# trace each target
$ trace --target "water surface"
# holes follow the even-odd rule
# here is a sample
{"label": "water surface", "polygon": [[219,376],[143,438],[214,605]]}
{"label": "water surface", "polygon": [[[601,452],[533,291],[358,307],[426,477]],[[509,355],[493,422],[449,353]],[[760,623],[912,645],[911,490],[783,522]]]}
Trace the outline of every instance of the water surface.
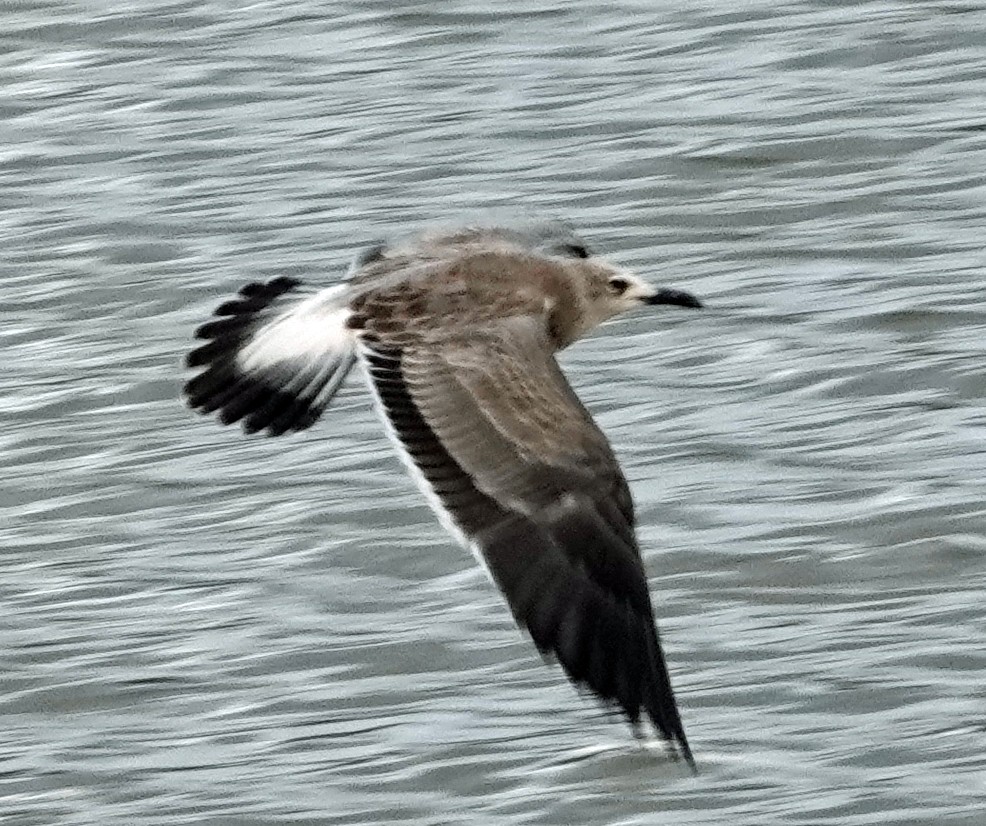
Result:
{"label": "water surface", "polygon": [[[985,802],[986,462],[984,231],[986,224],[986,12],[979,2],[703,2],[534,3],[314,2],[22,3],[0,10],[0,282],[4,287],[0,517],[3,547],[0,820],[14,824],[537,823],[824,825],[980,823]],[[357,381],[316,430],[288,439],[249,438],[188,413],[177,400],[192,328],[243,282],[285,274],[331,284],[363,242],[408,226],[491,206],[564,216],[616,261],[707,298],[706,313],[637,313],[563,355],[570,378],[615,444],[637,499],[646,564],[684,720],[702,772],[697,777],[632,744],[625,729],[541,662],[481,573],[443,534],[394,459]]]}

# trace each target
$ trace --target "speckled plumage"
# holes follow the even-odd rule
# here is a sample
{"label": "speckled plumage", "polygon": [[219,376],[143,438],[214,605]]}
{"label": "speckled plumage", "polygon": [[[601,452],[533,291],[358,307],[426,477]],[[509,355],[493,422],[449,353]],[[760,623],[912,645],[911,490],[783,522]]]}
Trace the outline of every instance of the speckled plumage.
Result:
{"label": "speckled plumage", "polygon": [[390,436],[444,525],[475,552],[507,599],[513,615],[543,653],[556,657],[571,679],[622,709],[636,729],[643,715],[693,765],[664,662],[636,537],[631,493],[610,446],[565,379],[553,355],[608,318],[638,305],[664,303],[695,307],[701,304],[687,293],[655,289],[637,277],[593,255],[572,231],[555,223],[522,228],[480,227],[428,232],[401,242],[376,246],[356,258],[347,283],[312,293],[290,278],[246,286],[196,333],[207,342],[189,355],[188,365],[205,369],[185,385],[188,404],[204,412],[218,412],[223,424],[242,420],[246,429],[274,435],[311,426],[321,415],[353,364],[360,360]]}

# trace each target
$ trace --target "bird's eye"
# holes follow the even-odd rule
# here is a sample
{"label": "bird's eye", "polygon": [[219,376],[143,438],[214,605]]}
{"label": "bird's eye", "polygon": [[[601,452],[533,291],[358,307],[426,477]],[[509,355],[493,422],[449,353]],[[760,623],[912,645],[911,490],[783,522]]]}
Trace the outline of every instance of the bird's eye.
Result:
{"label": "bird's eye", "polygon": [[630,283],[627,279],[620,277],[614,277],[609,279],[608,283],[608,287],[611,293],[616,296],[622,295],[630,288]]}
{"label": "bird's eye", "polygon": [[563,249],[565,253],[572,256],[580,259],[584,259],[588,258],[590,254],[588,250],[584,245],[575,243],[576,244],[566,244]]}

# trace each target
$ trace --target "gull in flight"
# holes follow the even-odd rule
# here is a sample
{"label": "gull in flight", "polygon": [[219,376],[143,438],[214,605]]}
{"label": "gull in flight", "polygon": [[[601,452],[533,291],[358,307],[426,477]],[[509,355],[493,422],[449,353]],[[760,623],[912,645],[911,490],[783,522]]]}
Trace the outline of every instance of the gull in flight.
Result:
{"label": "gull in flight", "polygon": [[702,306],[690,293],[655,286],[593,254],[570,229],[554,223],[523,228],[487,226],[425,232],[409,240],[372,247],[357,257],[344,284],[314,291],[289,276],[247,284],[195,332],[204,343],[187,356],[187,366],[202,369],[183,388],[188,405],[203,413],[216,413],[223,424],[241,422],[248,433],[266,431],[271,437],[308,428],[319,419],[354,364],[359,361],[390,438],[444,527],[476,555],[541,653],[558,661],[573,683],[586,687],[624,713],[639,736],[642,719],[649,719],[657,732],[695,769],[675,700],[659,638],[635,530],[631,492],[610,445],[562,374],[554,355],[609,318],[644,305]]}

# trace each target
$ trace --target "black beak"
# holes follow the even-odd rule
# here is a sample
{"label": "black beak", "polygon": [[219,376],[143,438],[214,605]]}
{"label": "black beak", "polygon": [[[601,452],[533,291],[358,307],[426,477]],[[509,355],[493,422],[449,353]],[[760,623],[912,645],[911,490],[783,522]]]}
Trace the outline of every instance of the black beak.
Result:
{"label": "black beak", "polygon": [[665,288],[661,288],[654,295],[644,299],[644,303],[650,305],[667,304],[672,305],[676,305],[689,308],[702,308],[703,305],[700,300],[690,293],[680,290]]}

